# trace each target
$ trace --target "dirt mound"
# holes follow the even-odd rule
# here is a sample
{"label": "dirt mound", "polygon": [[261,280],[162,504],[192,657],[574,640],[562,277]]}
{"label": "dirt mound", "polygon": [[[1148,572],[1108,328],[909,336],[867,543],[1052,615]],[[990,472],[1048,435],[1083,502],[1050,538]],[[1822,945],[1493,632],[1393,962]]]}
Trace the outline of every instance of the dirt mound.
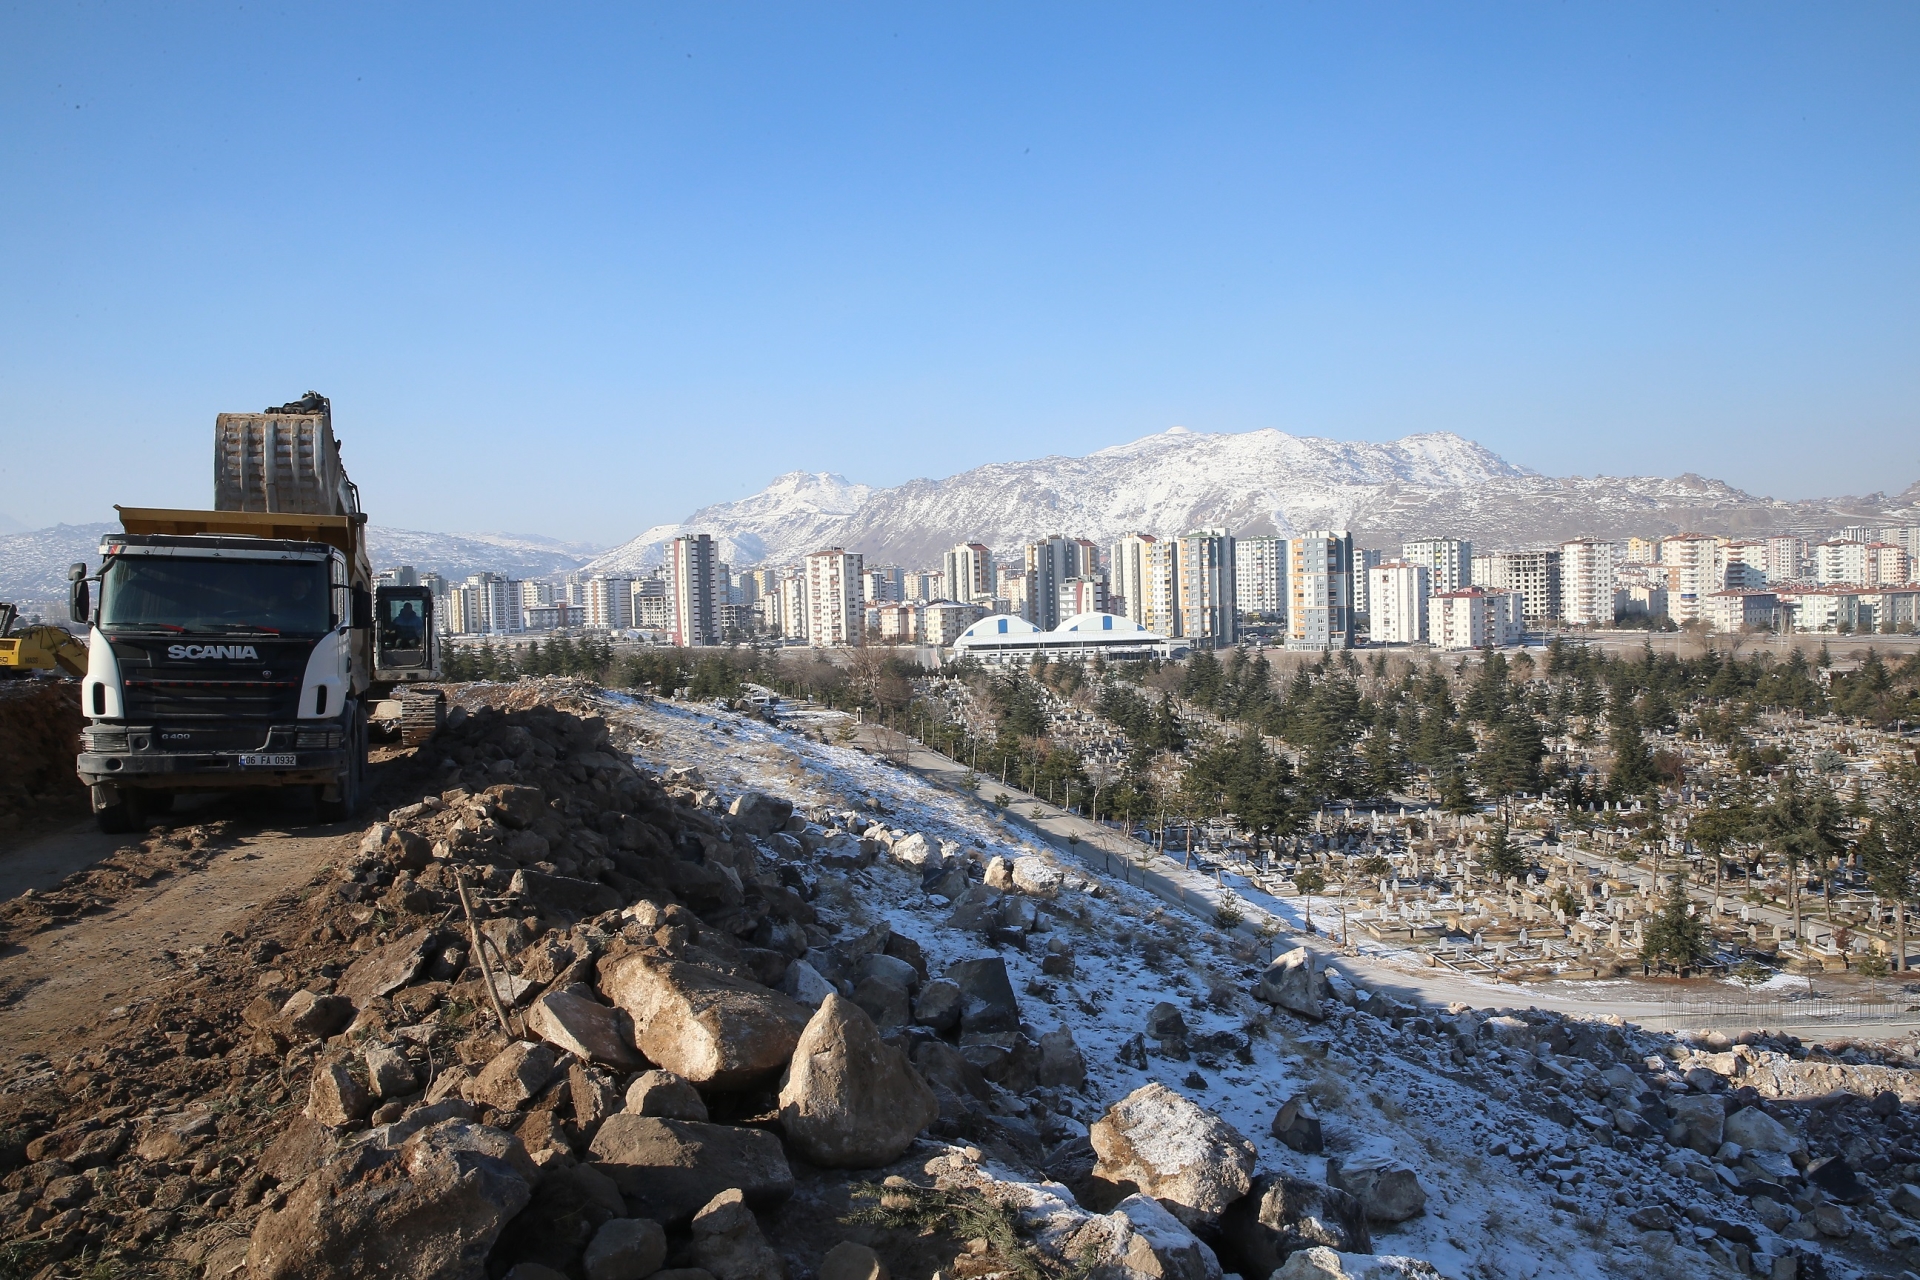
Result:
{"label": "dirt mound", "polygon": [[27,821],[68,814],[85,814],[87,793],[74,773],[82,719],[76,682],[37,680],[0,681],[0,841],[17,834]]}

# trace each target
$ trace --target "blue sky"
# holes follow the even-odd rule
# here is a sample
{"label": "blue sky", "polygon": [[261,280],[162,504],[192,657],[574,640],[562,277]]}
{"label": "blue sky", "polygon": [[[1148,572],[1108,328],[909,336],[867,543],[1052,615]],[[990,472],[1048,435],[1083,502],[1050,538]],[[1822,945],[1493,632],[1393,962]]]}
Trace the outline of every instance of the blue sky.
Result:
{"label": "blue sky", "polygon": [[212,415],[324,390],[374,519],[409,528],[516,530],[608,543],[801,468],[885,484],[1003,459],[1083,452],[1177,425],[1374,439],[1451,429],[1549,474],[1698,472],[1787,498],[1901,488],[1920,475],[1920,6],[1894,5],[1476,4],[428,6],[114,5],[14,4],[0,19],[0,512],[23,525],[110,518],[111,504],[204,505]]}

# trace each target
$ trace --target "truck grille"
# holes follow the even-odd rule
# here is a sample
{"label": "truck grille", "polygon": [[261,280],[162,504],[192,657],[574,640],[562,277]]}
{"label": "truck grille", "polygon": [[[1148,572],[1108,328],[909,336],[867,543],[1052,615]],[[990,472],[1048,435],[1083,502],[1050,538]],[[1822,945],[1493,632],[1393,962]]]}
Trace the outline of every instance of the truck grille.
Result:
{"label": "truck grille", "polygon": [[299,681],[232,681],[165,679],[131,680],[124,681],[126,719],[133,721],[205,721],[232,719],[293,721],[298,715]]}

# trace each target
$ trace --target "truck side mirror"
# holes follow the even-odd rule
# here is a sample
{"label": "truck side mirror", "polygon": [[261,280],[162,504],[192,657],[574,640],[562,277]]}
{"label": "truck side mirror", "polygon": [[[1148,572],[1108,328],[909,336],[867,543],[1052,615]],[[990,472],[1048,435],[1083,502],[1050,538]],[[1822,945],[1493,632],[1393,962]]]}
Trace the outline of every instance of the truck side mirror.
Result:
{"label": "truck side mirror", "polygon": [[86,579],[87,566],[83,563],[75,563],[69,568],[70,592],[70,617],[73,622],[83,624],[90,622],[91,613],[89,588]]}
{"label": "truck side mirror", "polygon": [[351,589],[351,605],[350,628],[358,630],[372,626],[373,600],[371,592],[364,588],[356,587]]}

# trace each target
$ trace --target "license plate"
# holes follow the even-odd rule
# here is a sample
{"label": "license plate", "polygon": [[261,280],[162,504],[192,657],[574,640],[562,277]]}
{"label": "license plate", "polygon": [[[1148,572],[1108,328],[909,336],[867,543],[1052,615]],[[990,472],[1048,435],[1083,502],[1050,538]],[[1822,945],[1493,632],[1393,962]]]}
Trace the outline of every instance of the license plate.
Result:
{"label": "license plate", "polygon": [[297,767],[297,758],[296,754],[243,754],[238,757],[240,765],[244,767]]}

